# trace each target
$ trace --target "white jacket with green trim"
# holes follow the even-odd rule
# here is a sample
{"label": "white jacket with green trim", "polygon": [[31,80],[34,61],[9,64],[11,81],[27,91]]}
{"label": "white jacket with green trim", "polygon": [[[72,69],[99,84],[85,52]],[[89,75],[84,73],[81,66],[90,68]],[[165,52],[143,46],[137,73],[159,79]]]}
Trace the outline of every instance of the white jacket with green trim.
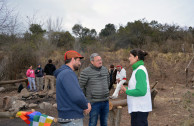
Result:
{"label": "white jacket with green trim", "polygon": [[127,96],[128,110],[129,113],[136,112],[148,112],[152,111],[151,95],[150,90],[148,74],[143,62],[144,61],[138,61],[137,64],[139,64],[135,70],[133,72],[128,84],[128,90],[126,92]]}

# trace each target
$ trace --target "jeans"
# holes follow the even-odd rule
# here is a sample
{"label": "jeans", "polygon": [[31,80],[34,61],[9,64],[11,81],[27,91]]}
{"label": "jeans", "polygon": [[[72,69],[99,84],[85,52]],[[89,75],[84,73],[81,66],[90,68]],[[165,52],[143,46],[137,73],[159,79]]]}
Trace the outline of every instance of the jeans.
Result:
{"label": "jeans", "polygon": [[146,112],[132,112],[131,115],[131,126],[148,126],[148,120],[147,122],[148,114],[150,113]]}
{"label": "jeans", "polygon": [[32,90],[32,86],[31,83],[33,83],[34,90],[36,90],[35,79],[36,78],[28,77],[29,85],[30,86],[30,90]]}
{"label": "jeans", "polygon": [[60,126],[83,126],[83,119],[76,119],[78,120],[74,120],[68,123],[60,123]]}
{"label": "jeans", "polygon": [[96,126],[97,124],[99,114],[100,116],[100,125],[103,126],[107,126],[108,119],[109,107],[109,101],[102,101],[104,102],[100,102],[92,103],[91,106],[92,108],[90,113],[89,126]]}

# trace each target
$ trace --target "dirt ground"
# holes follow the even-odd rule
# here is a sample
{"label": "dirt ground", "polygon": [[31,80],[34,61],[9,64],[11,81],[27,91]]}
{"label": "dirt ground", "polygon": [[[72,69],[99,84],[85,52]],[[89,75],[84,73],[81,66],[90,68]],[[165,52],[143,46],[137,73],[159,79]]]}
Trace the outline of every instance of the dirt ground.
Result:
{"label": "dirt ground", "polygon": [[[183,84],[175,83],[177,84],[168,84],[168,87],[163,86],[164,84],[159,83],[156,87],[159,93],[157,95],[155,99],[155,108],[154,106],[152,113],[151,111],[148,118],[149,122],[149,126],[194,126],[194,89],[188,88]],[[0,121],[0,126],[24,126],[26,125],[24,121],[19,118],[10,119],[6,118],[1,118]],[[130,126],[130,116],[128,112],[126,105],[122,110],[121,122],[120,126]],[[48,115],[55,117],[57,117],[57,111],[56,109],[48,110],[41,110],[37,108],[34,109]],[[11,90],[13,91],[7,91],[3,93],[0,93],[0,97],[2,98],[5,96],[12,96],[16,94],[17,94],[16,90]],[[117,100],[124,99],[126,98],[126,94],[121,94]],[[88,125],[88,116],[86,116],[84,120],[84,126]],[[54,123],[52,123],[52,126],[57,126],[60,124]],[[114,89],[112,89],[110,93],[111,94],[113,93]],[[2,107],[1,105],[0,111],[2,111]],[[98,121],[98,126],[99,126],[99,122]]]}

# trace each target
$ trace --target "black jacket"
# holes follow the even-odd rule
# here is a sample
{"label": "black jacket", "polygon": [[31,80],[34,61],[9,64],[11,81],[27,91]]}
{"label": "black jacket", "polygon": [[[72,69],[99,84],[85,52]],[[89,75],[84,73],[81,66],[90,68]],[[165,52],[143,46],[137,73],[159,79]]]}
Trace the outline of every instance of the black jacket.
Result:
{"label": "black jacket", "polygon": [[[35,71],[36,77],[43,77],[44,76],[43,69],[41,68],[37,68]],[[39,73],[38,71],[39,69]]]}
{"label": "black jacket", "polygon": [[53,75],[53,73],[56,69],[56,67],[52,64],[47,64],[44,69],[44,71],[46,74],[47,75]]}

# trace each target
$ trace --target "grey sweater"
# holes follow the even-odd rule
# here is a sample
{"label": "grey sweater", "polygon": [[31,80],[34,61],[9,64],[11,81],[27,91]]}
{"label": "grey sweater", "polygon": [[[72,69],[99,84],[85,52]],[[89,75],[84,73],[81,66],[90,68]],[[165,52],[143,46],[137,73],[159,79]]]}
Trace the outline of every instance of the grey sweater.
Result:
{"label": "grey sweater", "polygon": [[109,90],[108,88],[110,84],[109,74],[107,69],[103,65],[101,68],[97,68],[92,65],[90,65],[90,66],[86,68],[81,72],[79,81],[81,89],[82,89],[86,97],[91,103],[96,102],[105,101],[109,99]]}

